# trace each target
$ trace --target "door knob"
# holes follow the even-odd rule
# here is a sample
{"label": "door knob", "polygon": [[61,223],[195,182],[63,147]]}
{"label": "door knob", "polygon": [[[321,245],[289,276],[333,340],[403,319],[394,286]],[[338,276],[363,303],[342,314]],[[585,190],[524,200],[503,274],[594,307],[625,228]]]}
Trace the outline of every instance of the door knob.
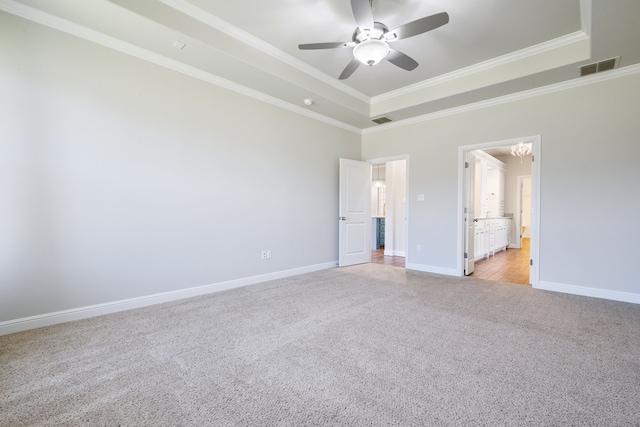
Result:
{"label": "door knob", "polygon": [[345,221],[346,219],[346,217],[339,217],[339,220]]}

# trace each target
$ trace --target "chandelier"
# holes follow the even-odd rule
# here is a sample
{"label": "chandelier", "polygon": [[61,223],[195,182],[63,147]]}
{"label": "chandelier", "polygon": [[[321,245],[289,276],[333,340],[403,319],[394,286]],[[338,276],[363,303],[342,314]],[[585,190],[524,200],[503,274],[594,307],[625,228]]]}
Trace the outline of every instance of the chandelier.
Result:
{"label": "chandelier", "polygon": [[520,157],[520,160],[522,164],[522,158],[531,154],[532,150],[532,143],[527,143],[521,142],[511,147],[510,148],[511,154],[516,157]]}

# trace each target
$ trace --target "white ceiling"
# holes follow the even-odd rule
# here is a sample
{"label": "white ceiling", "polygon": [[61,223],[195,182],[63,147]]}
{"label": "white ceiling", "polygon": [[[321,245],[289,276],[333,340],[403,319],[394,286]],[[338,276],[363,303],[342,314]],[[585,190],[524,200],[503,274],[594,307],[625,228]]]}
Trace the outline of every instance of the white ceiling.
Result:
{"label": "white ceiling", "polygon": [[[374,18],[391,28],[445,10],[451,18],[447,25],[411,38],[396,41],[393,47],[412,57],[421,65],[410,73],[385,61],[373,67],[360,66],[349,79],[340,81],[337,77],[352,58],[351,49],[298,50],[298,43],[349,41],[356,26],[349,0],[233,0],[0,0],[0,9],[108,46],[193,76],[290,109],[306,109],[307,113],[356,130],[376,126],[370,119],[385,115],[395,121],[577,78],[579,65],[620,56],[620,67],[640,63],[640,0],[373,0]],[[172,47],[177,39],[187,45],[182,50]],[[303,99],[314,99],[312,106],[304,106]]]}

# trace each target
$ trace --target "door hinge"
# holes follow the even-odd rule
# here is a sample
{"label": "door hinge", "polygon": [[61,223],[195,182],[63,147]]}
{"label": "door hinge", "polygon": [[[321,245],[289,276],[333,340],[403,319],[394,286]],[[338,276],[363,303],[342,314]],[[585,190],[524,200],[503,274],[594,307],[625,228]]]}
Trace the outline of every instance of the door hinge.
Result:
{"label": "door hinge", "polygon": [[465,160],[465,166],[464,164],[465,168],[465,169],[470,167],[469,162],[466,162]]}
{"label": "door hinge", "polygon": [[468,253],[465,252],[464,255],[464,259],[467,259],[468,257]]}
{"label": "door hinge", "polygon": [[534,260],[530,259],[530,266],[533,266],[533,261]]}
{"label": "door hinge", "polygon": [[532,155],[532,160],[530,161],[534,162],[535,158],[534,159],[534,155]]}
{"label": "door hinge", "polygon": [[464,209],[464,213],[467,214],[468,212],[468,208],[465,207]]}

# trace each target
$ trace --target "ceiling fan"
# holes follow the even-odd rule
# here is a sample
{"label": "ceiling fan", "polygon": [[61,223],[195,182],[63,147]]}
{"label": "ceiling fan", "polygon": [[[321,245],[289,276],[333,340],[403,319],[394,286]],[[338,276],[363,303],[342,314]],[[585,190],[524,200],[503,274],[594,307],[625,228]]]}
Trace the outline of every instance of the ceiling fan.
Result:
{"label": "ceiling fan", "polygon": [[354,59],[348,64],[339,77],[341,80],[350,77],[360,64],[372,66],[386,58],[391,63],[410,72],[419,65],[414,59],[399,51],[389,47],[389,43],[424,33],[430,31],[448,23],[449,19],[448,13],[444,12],[421,18],[400,26],[392,30],[382,23],[374,21],[371,3],[372,0],[351,0],[351,6],[358,27],[354,31],[351,42],[338,42],[303,44],[298,45],[299,50],[307,50],[341,48],[348,48],[353,47],[353,53]]}

